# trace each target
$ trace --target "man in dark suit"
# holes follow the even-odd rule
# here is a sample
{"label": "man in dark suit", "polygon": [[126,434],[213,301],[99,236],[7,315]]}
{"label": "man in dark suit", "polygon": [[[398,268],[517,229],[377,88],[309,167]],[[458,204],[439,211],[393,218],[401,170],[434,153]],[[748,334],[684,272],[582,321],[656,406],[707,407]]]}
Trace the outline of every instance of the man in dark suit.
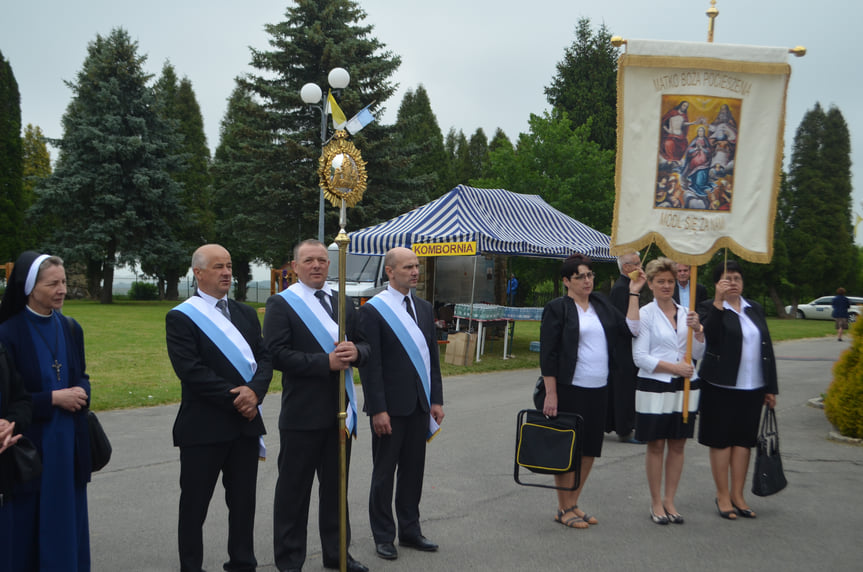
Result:
{"label": "man in dark suit", "polygon": [[[673,296],[674,301],[686,308],[689,308],[691,291],[690,279],[691,267],[688,265],[677,263],[676,267],[677,279]],[[707,292],[706,287],[702,284],[695,284],[695,303],[694,308],[697,309],[699,305],[707,299]]]}
{"label": "man in dark suit", "polygon": [[[431,304],[412,295],[410,290],[416,287],[419,273],[418,259],[410,249],[394,248],[387,252],[384,263],[389,282],[389,287],[360,308],[360,327],[363,337],[371,346],[371,359],[360,369],[365,401],[365,409],[371,419],[373,467],[369,504],[370,521],[378,556],[393,561],[398,555],[394,542],[397,531],[400,545],[424,551],[435,551],[439,547],[422,535],[419,510],[424,472],[426,443],[444,418],[440,366]],[[392,505],[394,485],[398,532],[393,517]],[[398,483],[394,482],[398,468]]]}
{"label": "man in dark suit", "polygon": [[232,282],[231,257],[227,250],[217,244],[207,244],[196,250],[192,259],[192,269],[197,282],[196,294],[166,314],[166,332],[168,355],[182,386],[182,399],[173,430],[174,445],[180,447],[180,494],[178,535],[181,571],[198,572],[202,570],[203,552],[202,528],[216,483],[221,472],[229,513],[228,560],[224,570],[253,571],[258,566],[254,553],[254,524],[258,459],[263,453],[261,436],[266,432],[258,407],[266,395],[272,375],[270,357],[263,344],[260,325],[256,312],[250,307],[227,298]]}
{"label": "man in dark suit", "polygon": [[[345,304],[347,341],[338,342],[338,297],[326,284],[329,262],[327,248],[317,240],[306,240],[296,246],[291,266],[298,278],[297,282],[281,293],[270,297],[267,302],[264,325],[265,343],[272,356],[275,369],[282,371],[282,400],[279,428],[281,446],[278,463],[279,471],[274,500],[274,545],[275,563],[280,571],[300,570],[306,559],[307,529],[311,492],[315,474],[319,482],[319,522],[324,568],[339,568],[340,551],[339,494],[339,431],[346,430],[338,418],[339,391],[348,391],[349,399],[353,394],[353,379],[349,374],[351,366],[364,363],[370,352],[369,346],[357,335],[355,313],[352,303]],[[366,572],[366,567],[348,555],[347,571]],[[350,430],[356,427],[356,399],[347,421],[351,425]],[[339,386],[340,370],[346,370],[346,386]],[[346,544],[350,545],[350,526],[348,521]],[[345,449],[349,466],[350,438]]]}
{"label": "man in dark suit", "polygon": [[[621,442],[643,444],[634,438],[633,433],[635,422],[635,400],[637,371],[632,358],[631,338],[622,336],[618,340],[615,364],[615,370],[612,375],[612,384],[610,394],[611,401],[609,405],[609,422],[606,428],[606,432],[614,430]],[[632,252],[617,256],[620,275],[611,290],[609,296],[613,306],[625,316],[629,307],[630,291],[630,282],[629,273],[641,269],[639,252]]]}

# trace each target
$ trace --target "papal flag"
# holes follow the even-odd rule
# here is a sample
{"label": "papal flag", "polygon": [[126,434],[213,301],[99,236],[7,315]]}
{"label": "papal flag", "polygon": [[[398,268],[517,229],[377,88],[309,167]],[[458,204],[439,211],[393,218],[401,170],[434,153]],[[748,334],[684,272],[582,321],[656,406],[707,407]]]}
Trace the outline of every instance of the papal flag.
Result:
{"label": "papal flag", "polygon": [[772,256],[775,211],[781,171],[786,94],[789,78],[788,49],[702,43],[627,40],[626,53],[619,59],[616,192],[611,252],[617,254],[640,249],[655,241],[666,255],[687,264],[704,264],[718,248],[727,247],[745,259],[755,262],[769,262]]}
{"label": "papal flag", "polygon": [[337,130],[342,128],[347,121],[346,116],[336,101],[331,90],[329,90],[327,99],[328,107],[327,112],[332,115],[334,126]]}

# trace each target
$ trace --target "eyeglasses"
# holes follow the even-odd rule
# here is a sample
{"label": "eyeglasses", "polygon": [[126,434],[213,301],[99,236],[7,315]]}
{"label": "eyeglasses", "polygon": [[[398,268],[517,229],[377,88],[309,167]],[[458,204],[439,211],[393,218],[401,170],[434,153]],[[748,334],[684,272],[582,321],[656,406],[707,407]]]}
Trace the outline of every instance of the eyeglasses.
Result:
{"label": "eyeglasses", "polygon": [[577,274],[572,277],[576,280],[592,279],[595,277],[595,273],[591,272],[585,272],[587,273]]}

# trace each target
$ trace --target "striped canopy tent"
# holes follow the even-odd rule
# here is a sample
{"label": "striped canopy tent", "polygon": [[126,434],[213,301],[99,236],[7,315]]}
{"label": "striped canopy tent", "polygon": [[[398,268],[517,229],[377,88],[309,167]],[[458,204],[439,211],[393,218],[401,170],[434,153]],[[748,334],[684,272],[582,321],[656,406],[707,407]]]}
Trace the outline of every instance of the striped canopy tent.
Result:
{"label": "striped canopy tent", "polygon": [[516,194],[503,189],[482,189],[459,185],[445,195],[418,208],[387,221],[349,234],[350,240],[349,253],[366,255],[384,255],[390,248],[401,246],[409,248],[414,244],[476,241],[478,254],[493,254],[564,259],[575,253],[585,254],[595,260],[614,261],[609,251],[610,237],[556,210],[537,195]]}

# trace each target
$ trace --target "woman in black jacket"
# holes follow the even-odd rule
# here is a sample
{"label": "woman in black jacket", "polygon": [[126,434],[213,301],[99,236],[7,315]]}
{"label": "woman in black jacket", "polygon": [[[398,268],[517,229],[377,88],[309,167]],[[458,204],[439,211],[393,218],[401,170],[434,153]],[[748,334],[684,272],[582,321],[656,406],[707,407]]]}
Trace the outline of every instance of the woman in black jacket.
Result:
{"label": "woman in black jacket", "polygon": [[716,487],[715,504],[720,517],[733,520],[738,517],[755,518],[756,514],[746,503],[743,494],[752,448],[756,445],[757,435],[762,406],[775,407],[778,390],[775,356],[763,309],[755,302],[742,298],[743,278],[741,269],[737,261],[729,261],[714,268],[713,277],[716,287],[715,298],[700,307],[706,341],[705,353],[699,371],[700,378],[705,382],[702,386],[701,415],[698,440],[702,444],[710,447],[710,464]]}
{"label": "woman in black jacket", "polygon": [[[542,317],[540,337],[540,361],[546,392],[542,410],[545,415],[553,418],[559,411],[580,414],[584,419],[582,439],[583,454],[579,487],[573,491],[558,490],[558,509],[555,521],[572,528],[586,528],[591,524],[597,524],[598,520],[578,508],[578,500],[596,457],[601,455],[608,399],[608,382],[616,349],[622,343],[631,344],[630,330],[623,315],[601,294],[593,292],[593,275],[590,258],[580,255],[573,255],[564,262],[560,272],[567,294],[551,301],[545,306]],[[645,281],[643,270],[640,276],[630,283],[629,319],[638,320],[638,294]],[[555,485],[560,488],[571,488],[575,482],[573,472],[555,475]]]}

